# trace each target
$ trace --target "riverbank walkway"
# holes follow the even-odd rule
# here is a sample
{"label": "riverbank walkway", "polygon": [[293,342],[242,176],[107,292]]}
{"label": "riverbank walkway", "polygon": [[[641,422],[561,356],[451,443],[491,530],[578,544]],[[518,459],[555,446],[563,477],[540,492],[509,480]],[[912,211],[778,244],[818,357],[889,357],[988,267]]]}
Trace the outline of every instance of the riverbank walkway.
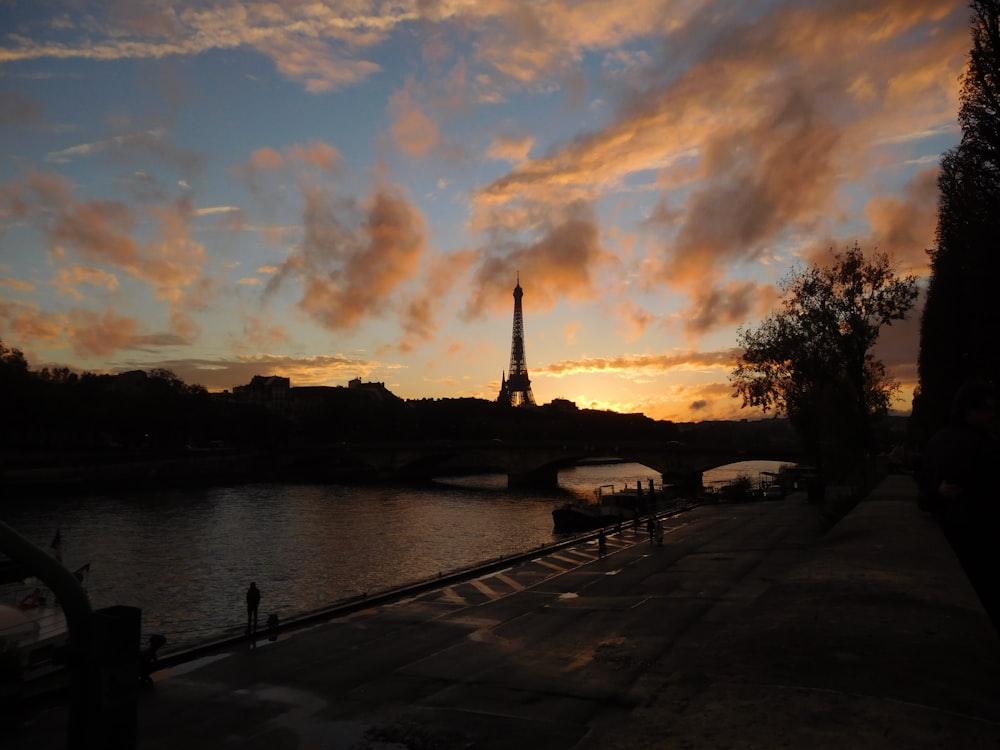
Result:
{"label": "riverbank walkway", "polygon": [[[890,475],[830,531],[821,533],[819,509],[797,494],[778,502],[707,506],[667,519],[664,546],[650,545],[643,529],[608,535],[608,554],[600,556],[594,539],[467,580],[432,588],[263,642],[256,648],[227,648],[158,672],[155,685],[139,694],[138,748],[269,748],[324,748],[350,750],[492,750],[642,750],[646,748],[995,749],[1000,747],[1000,640],[934,522],[916,508],[916,487],[909,476]],[[11,750],[66,747],[64,706],[36,708],[0,745]]]}

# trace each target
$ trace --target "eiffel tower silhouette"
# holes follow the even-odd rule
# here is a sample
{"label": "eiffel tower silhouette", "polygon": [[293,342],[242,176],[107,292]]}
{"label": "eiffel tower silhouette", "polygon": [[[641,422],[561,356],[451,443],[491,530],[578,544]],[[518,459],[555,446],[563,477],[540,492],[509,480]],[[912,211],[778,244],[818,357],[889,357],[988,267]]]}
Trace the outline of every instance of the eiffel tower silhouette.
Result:
{"label": "eiffel tower silhouette", "polygon": [[510,363],[506,378],[502,373],[502,381],[497,403],[509,406],[534,406],[535,402],[532,394],[527,370],[524,347],[522,301],[523,291],[519,283],[519,271],[516,285],[513,291],[514,305],[513,328]]}

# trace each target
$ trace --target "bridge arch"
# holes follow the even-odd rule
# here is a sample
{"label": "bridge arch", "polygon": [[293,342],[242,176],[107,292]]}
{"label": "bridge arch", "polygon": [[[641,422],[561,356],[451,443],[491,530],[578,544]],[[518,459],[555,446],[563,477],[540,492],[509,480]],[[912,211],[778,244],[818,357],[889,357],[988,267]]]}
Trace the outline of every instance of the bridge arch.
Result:
{"label": "bridge arch", "polygon": [[755,448],[688,445],[676,442],[626,441],[457,441],[369,444],[350,447],[354,459],[377,476],[401,479],[431,479],[443,467],[458,462],[506,473],[509,486],[558,486],[558,471],[587,458],[613,457],[642,464],[659,473],[664,481],[690,484],[700,487],[702,473],[713,468],[743,460],[777,460],[797,463],[802,459],[797,446],[759,446]]}

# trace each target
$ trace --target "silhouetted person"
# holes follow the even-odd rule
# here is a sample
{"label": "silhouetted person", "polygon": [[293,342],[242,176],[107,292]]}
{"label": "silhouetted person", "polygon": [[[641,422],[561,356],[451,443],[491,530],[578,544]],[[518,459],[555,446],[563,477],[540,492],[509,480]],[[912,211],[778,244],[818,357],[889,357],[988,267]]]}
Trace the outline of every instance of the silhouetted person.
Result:
{"label": "silhouetted person", "polygon": [[599,529],[598,542],[599,556],[602,557],[606,554],[606,536],[604,528]]}
{"label": "silhouetted person", "polygon": [[652,517],[647,519],[646,527],[649,539],[650,544],[652,544],[654,540],[655,525],[654,521]]}
{"label": "silhouetted person", "polygon": [[662,546],[664,537],[664,528],[662,522],[658,519],[655,525],[655,532],[656,542],[658,546]]}
{"label": "silhouetted person", "polygon": [[1000,446],[996,436],[997,418],[995,389],[989,383],[971,383],[961,388],[955,397],[949,426],[935,434],[928,443],[922,456],[919,474],[921,508],[935,515],[996,628],[1000,629],[1000,586],[994,572],[1000,562],[1000,509],[996,495],[995,469],[1000,460]]}
{"label": "silhouetted person", "polygon": [[260,591],[257,587],[255,582],[251,582],[246,594],[247,614],[247,634],[256,633],[257,627],[258,611],[261,595]]}

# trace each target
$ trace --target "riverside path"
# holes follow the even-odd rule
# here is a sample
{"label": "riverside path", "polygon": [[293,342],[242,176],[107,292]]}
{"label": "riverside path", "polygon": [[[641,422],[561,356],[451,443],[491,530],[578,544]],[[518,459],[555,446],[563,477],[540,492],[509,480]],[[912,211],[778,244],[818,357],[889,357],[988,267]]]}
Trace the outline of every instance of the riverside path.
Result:
{"label": "riverside path", "polygon": [[[845,662],[881,658],[859,646],[816,641],[798,624],[786,631],[773,627],[805,612],[807,622],[818,618],[802,602],[801,581],[788,588],[790,571],[827,568],[816,557],[821,535],[816,509],[796,494],[784,501],[699,507],[666,519],[663,546],[650,545],[645,529],[609,534],[607,555],[599,557],[595,537],[487,574],[372,607],[259,645],[230,648],[157,673],[155,686],[139,694],[138,748],[201,748],[486,749],[513,748],[538,750],[626,747],[759,747],[749,737],[792,738],[794,726],[812,734],[808,747],[839,747],[851,717],[840,712],[858,697],[856,683],[808,689],[812,711],[790,717],[779,701],[802,699],[789,684],[777,684],[769,656],[782,650],[776,639],[791,638],[819,664],[839,650]],[[950,683],[944,706],[932,706],[933,725],[984,741],[937,746],[987,747],[997,737],[998,717]],[[976,658],[987,667],[996,663],[996,635],[946,576],[942,584],[960,604],[949,603],[947,637],[968,650],[971,637],[986,639]],[[65,746],[65,708],[39,708],[3,747],[45,749]],[[912,692],[919,681],[902,676],[882,688],[891,693],[906,681],[900,699],[890,694],[890,705],[913,712],[924,699]],[[718,675],[731,668],[719,660],[756,664],[760,676],[741,674],[739,691]],[[869,639],[868,650],[885,651],[895,602],[886,599],[873,607],[884,619],[884,639]],[[781,675],[782,683],[814,683],[808,658],[798,662],[799,674]],[[755,625],[734,660],[732,631],[746,635],[746,623]],[[855,748],[924,746],[856,742]],[[773,588],[780,613],[765,610]],[[807,599],[823,601],[824,591],[810,588]],[[975,676],[961,660],[954,665],[974,681]],[[732,698],[732,711],[711,696]],[[755,640],[770,653],[753,655]],[[880,725],[868,735],[885,737]],[[803,584],[818,583],[815,572]]]}

